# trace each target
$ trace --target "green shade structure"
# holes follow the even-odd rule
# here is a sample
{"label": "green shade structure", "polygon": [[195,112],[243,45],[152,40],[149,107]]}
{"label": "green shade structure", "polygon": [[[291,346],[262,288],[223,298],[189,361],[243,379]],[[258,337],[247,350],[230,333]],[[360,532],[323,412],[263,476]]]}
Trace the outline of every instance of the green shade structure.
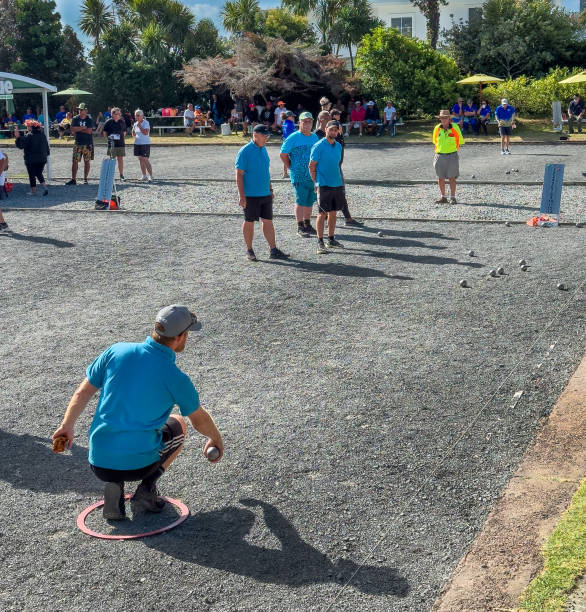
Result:
{"label": "green shade structure", "polygon": [[85,91],[80,89],[70,88],[65,90],[64,90],[51,94],[54,96],[72,96],[89,95],[93,95],[92,92]]}
{"label": "green shade structure", "polygon": [[563,80],[558,83],[562,84],[569,84],[582,83],[586,82],[586,71],[583,71],[583,72]]}

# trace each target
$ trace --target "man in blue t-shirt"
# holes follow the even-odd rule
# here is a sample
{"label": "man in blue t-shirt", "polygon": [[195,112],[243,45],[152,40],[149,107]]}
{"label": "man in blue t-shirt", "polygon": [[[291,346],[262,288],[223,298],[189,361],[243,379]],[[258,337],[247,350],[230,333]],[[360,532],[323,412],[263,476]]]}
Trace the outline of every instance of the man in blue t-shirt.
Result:
{"label": "man in blue t-shirt", "polygon": [[513,106],[509,105],[507,99],[503,98],[501,101],[501,105],[496,108],[495,113],[495,119],[497,120],[499,131],[501,138],[501,155],[510,155],[510,138],[512,131],[515,127],[515,110]]}
{"label": "man in blue t-shirt", "polygon": [[285,168],[289,175],[295,193],[296,203],[294,209],[297,225],[297,234],[302,237],[308,237],[317,233],[311,225],[310,221],[312,212],[312,207],[316,199],[314,184],[309,172],[309,165],[311,149],[319,140],[318,136],[311,132],[313,124],[313,115],[308,112],[302,112],[299,118],[299,131],[293,133],[284,141],[281,147],[280,156]]}
{"label": "man in blue t-shirt", "polygon": [[[317,254],[326,254],[331,248],[343,248],[342,244],[335,239],[335,228],[337,211],[342,210],[345,202],[345,194],[340,165],[342,154],[342,146],[335,140],[341,126],[338,121],[330,121],[326,126],[326,136],[314,145],[311,151],[309,168],[310,174],[318,190],[318,204],[319,210],[316,225],[318,240]],[[328,243],[324,244],[323,236],[326,214],[328,221]]]}
{"label": "man in blue t-shirt", "polygon": [[[103,515],[108,520],[121,520],[125,518],[124,495],[124,481],[141,481],[131,499],[133,511],[161,512],[166,502],[158,494],[156,486],[157,481],[181,450],[187,430],[183,417],[187,417],[198,432],[207,437],[204,455],[211,446],[219,449],[219,456],[214,461],[219,461],[223,453],[222,437],[209,413],[200,406],[198,393],[188,376],[175,365],[176,354],[184,350],[189,331],[200,329],[201,325],[195,316],[184,306],[175,304],[159,310],[152,334],[144,343],[117,343],[105,350],[86,370],[86,377],[74,393],[61,424],[53,435],[54,449],[60,440],[68,449],[73,445],[75,423],[96,391],[102,389],[89,433],[89,461],[92,470],[105,485]],[[174,405],[178,406],[182,416],[170,415]]]}
{"label": "man in blue t-shirt", "polygon": [[244,213],[244,221],[242,227],[242,231],[247,250],[246,256],[249,261],[258,261],[252,246],[254,234],[254,223],[260,219],[263,233],[270,247],[269,258],[274,259],[286,259],[290,256],[276,247],[275,231],[272,220],[273,216],[273,193],[269,170],[270,160],[265,146],[270,136],[269,125],[259,124],[253,128],[252,140],[240,149],[235,160],[235,173],[239,196],[239,203]]}
{"label": "man in blue t-shirt", "polygon": [[479,132],[479,128],[476,117],[477,111],[477,107],[470,98],[469,98],[463,108],[464,120],[463,118],[464,132],[468,133],[470,127],[477,135]]}
{"label": "man in blue t-shirt", "polygon": [[451,121],[459,126],[461,130],[463,129],[464,119],[464,109],[463,98],[459,96],[457,103],[452,106],[451,113],[452,117]]}

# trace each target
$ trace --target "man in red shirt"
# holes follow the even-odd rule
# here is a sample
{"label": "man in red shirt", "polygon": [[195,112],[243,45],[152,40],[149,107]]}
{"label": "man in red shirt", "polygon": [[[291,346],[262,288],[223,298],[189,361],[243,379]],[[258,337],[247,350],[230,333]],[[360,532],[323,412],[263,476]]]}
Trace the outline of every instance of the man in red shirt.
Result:
{"label": "man in red shirt", "polygon": [[365,110],[362,106],[360,101],[356,101],[354,109],[352,109],[346,135],[349,136],[352,128],[359,128],[359,136],[362,136],[363,132],[363,128],[365,117]]}

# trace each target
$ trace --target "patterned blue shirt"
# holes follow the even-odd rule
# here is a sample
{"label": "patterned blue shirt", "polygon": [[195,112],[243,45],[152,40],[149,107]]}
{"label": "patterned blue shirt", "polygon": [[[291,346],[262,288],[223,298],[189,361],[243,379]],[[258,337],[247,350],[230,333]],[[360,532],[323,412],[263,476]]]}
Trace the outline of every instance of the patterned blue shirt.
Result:
{"label": "patterned blue shirt", "polygon": [[289,170],[291,183],[299,183],[307,181],[312,181],[309,171],[310,154],[313,145],[319,141],[319,137],[313,133],[306,137],[301,131],[296,131],[287,138],[283,143],[281,149],[281,153],[286,153],[289,157],[291,165]]}

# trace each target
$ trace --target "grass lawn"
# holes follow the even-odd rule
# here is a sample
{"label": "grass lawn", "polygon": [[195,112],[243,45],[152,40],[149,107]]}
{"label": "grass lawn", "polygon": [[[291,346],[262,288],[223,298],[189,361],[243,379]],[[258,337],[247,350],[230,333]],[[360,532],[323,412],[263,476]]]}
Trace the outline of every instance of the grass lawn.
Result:
{"label": "grass lawn", "polygon": [[570,593],[577,581],[586,570],[586,480],[584,480],[575,495],[570,506],[561,518],[557,526],[544,547],[544,570],[529,585],[523,595],[523,600],[518,612],[557,612],[562,610]]}
{"label": "grass lawn", "polygon": [[[350,144],[408,144],[429,142],[431,138],[431,133],[436,121],[407,121],[404,126],[397,128],[396,136],[392,138],[386,134],[381,137],[352,135],[345,140]],[[187,146],[208,145],[243,145],[248,139],[238,135],[223,136],[219,133],[213,134],[188,136],[182,133],[159,135],[154,133],[151,138],[153,145],[182,145]],[[561,134],[553,132],[551,121],[547,119],[521,119],[518,123],[518,127],[513,133],[511,142],[558,142]],[[489,127],[489,136],[469,134],[465,136],[468,142],[499,142],[500,138],[494,125]],[[73,142],[72,138],[61,140],[51,138],[50,146],[71,146]],[[586,132],[579,134],[575,133],[570,137],[573,142],[586,142]],[[269,143],[275,146],[281,142],[281,137],[273,136]],[[105,144],[105,137],[95,137],[96,144]],[[12,143],[12,139],[4,139],[8,142]],[[132,139],[128,137],[127,142],[131,143]],[[563,135],[568,135],[566,130]]]}

